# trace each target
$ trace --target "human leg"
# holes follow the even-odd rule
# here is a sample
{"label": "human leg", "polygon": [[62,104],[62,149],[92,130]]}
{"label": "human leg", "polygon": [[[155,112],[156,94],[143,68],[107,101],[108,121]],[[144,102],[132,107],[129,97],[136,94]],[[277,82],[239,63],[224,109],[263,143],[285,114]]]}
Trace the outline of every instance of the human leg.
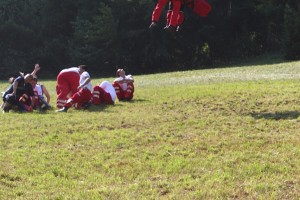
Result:
{"label": "human leg", "polygon": [[124,97],[126,100],[131,100],[133,97],[134,90],[134,86],[133,83],[128,83],[127,86],[127,88],[125,92]]}
{"label": "human leg", "polygon": [[80,108],[83,103],[87,103],[91,100],[92,96],[92,95],[91,91],[85,88],[83,88],[74,94],[71,98],[67,100],[67,102],[62,109],[56,111],[59,112],[67,112],[67,111],[71,106],[75,104],[77,105],[76,108]]}
{"label": "human leg", "polygon": [[161,15],[161,13],[163,9],[169,0],[159,0],[152,14],[152,22],[150,26],[149,27],[150,29],[154,28],[157,24]]}
{"label": "human leg", "polygon": [[116,92],[117,98],[120,100],[124,99],[124,93],[120,84],[118,83],[113,83],[113,86]]}
{"label": "human leg", "polygon": [[171,14],[169,26],[176,28],[174,27],[176,27],[178,23],[177,19],[178,21],[178,17],[181,5],[181,1],[179,0],[172,0],[172,14]]}

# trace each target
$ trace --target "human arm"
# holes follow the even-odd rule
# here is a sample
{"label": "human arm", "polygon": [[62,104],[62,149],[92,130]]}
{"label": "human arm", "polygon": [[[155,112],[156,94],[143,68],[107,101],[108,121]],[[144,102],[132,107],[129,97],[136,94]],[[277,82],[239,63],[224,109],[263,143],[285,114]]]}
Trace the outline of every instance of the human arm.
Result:
{"label": "human arm", "polygon": [[43,93],[44,95],[45,93],[47,103],[49,104],[50,102],[50,95],[45,86],[42,87]]}
{"label": "human arm", "polygon": [[12,84],[8,87],[10,88],[6,88],[8,89],[4,92],[2,92],[2,97],[3,101],[6,101],[5,98],[7,94],[11,94],[13,91],[13,85]]}
{"label": "human arm", "polygon": [[17,90],[19,81],[18,83],[18,79],[16,79],[15,81],[14,79],[13,86],[13,93],[12,93],[15,97]]}
{"label": "human arm", "polygon": [[127,83],[133,83],[134,81],[134,80],[132,76],[133,75],[127,75],[126,77],[125,75],[125,80],[123,80]]}
{"label": "human arm", "polygon": [[114,82],[121,84],[124,83],[133,83],[134,81],[133,77],[130,75],[128,75],[124,77],[120,77],[114,80]]}
{"label": "human arm", "polygon": [[92,79],[88,76],[87,76],[83,83],[78,86],[78,90],[81,90],[79,89],[84,88],[84,86],[88,84],[91,80]]}
{"label": "human arm", "polygon": [[33,76],[37,75],[36,74],[40,69],[40,68],[39,64],[35,64],[35,66],[33,72],[30,74]]}

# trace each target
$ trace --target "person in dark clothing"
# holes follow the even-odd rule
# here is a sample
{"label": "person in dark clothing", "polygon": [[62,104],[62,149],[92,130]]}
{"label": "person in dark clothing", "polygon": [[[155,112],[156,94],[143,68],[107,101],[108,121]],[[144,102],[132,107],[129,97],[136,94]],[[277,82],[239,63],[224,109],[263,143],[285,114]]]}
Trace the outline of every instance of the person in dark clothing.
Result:
{"label": "person in dark clothing", "polygon": [[3,112],[7,112],[14,107],[17,107],[18,110],[24,112],[22,111],[27,111],[26,106],[31,104],[31,99],[30,97],[34,96],[34,92],[31,83],[32,79],[33,81],[33,76],[30,74],[26,74],[24,77],[22,76],[17,77],[13,82],[10,87],[6,90],[2,96],[3,100]]}

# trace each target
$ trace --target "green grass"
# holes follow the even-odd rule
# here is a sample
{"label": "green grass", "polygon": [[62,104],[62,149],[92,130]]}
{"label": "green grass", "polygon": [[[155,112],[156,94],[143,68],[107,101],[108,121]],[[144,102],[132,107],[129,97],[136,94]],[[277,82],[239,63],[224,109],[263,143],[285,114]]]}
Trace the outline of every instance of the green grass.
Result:
{"label": "green grass", "polygon": [[[291,62],[268,65],[255,65],[240,67],[229,67],[220,69],[202,70],[135,76],[135,96],[133,102],[118,102],[113,106],[93,107],[88,111],[70,109],[67,113],[55,113],[53,109],[44,114],[36,112],[27,114],[11,113],[1,115],[0,152],[0,199],[300,199],[300,193],[300,62]],[[52,95],[52,106],[55,101],[55,80],[43,80]],[[7,83],[1,82],[0,87],[3,91],[7,87]],[[93,84],[99,83],[104,79],[94,79]]]}

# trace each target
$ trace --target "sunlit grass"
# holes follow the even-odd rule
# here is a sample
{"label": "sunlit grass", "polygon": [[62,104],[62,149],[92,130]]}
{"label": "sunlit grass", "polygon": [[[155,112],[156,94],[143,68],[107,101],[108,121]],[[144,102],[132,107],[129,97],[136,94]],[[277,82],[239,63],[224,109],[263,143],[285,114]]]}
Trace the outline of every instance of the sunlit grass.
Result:
{"label": "sunlit grass", "polygon": [[[300,101],[299,84],[300,62],[287,63],[168,73],[139,76],[135,76],[136,93],[133,102],[118,102],[113,106],[92,107],[87,111],[70,109],[68,113],[55,113],[53,109],[44,114],[36,112],[24,114],[10,113],[1,115],[0,160],[0,199],[7,199],[222,199],[300,199],[300,118]],[[52,106],[55,101],[55,80],[42,80],[52,95]],[[93,84],[100,83],[104,78],[93,79]],[[3,90],[8,86],[3,82],[0,86]]]}

